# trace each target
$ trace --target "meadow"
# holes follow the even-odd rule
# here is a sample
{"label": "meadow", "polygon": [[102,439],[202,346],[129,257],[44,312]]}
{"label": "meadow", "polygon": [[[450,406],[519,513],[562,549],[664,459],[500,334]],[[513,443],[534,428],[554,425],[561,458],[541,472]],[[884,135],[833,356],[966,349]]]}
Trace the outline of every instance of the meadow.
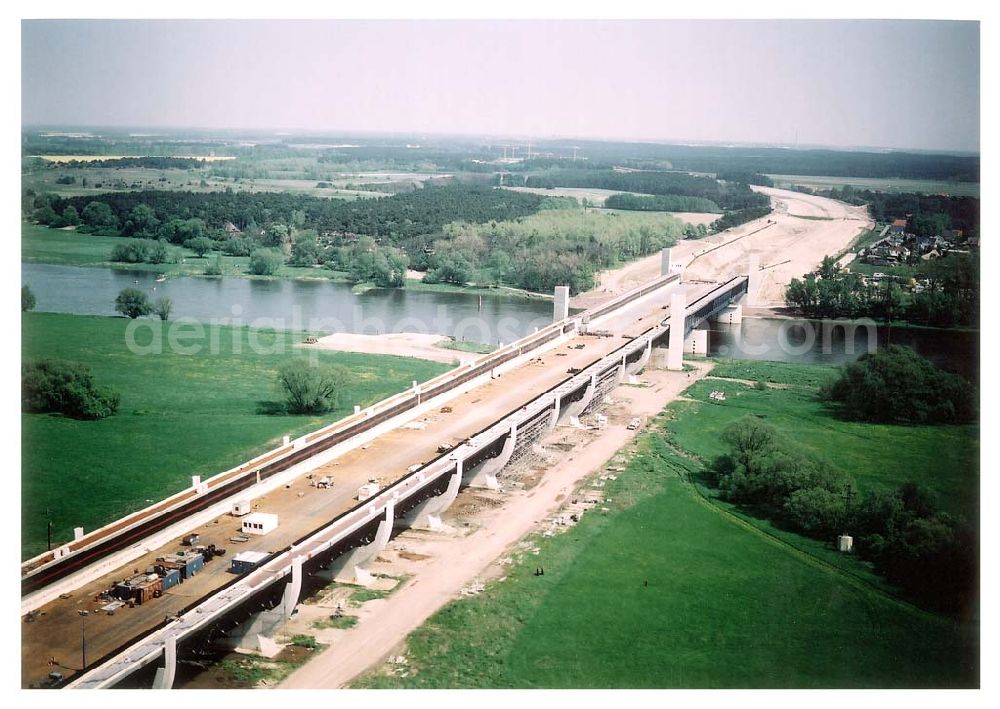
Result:
{"label": "meadow", "polygon": [[[193,473],[206,477],[227,469],[277,445],[283,435],[297,436],[349,414],[354,404],[366,405],[405,389],[412,380],[423,381],[449,369],[446,365],[409,358],[315,351],[321,363],[346,365],[352,374],[335,411],[322,416],[266,415],[268,403],[281,400],[274,381],[278,367],[298,354],[292,345],[302,341],[303,333],[220,327],[200,342],[202,351],[191,356],[170,352],[164,335],[164,354],[135,354],[126,347],[127,319],[24,312],[21,326],[22,358],[57,358],[89,365],[97,383],[122,394],[118,414],[99,421],[80,421],[47,414],[22,414],[22,556],[27,557],[45,550],[47,520],[52,519],[54,541],[70,539],[75,525],[90,530],[188,486]],[[218,344],[218,354],[209,352],[213,338]],[[162,328],[160,321],[144,321],[152,328]],[[149,329],[139,343],[148,342]]]}
{"label": "meadow", "polygon": [[[214,263],[218,252],[211,252],[200,258],[193,251],[179,246],[172,246],[180,256],[179,262],[158,264],[113,262],[108,260],[114,246],[125,242],[129,237],[98,236],[91,234],[81,234],[71,229],[54,229],[47,227],[22,223],[21,261],[71,266],[96,266],[162,273],[170,277],[185,276],[203,276]],[[275,276],[254,276],[249,273],[249,257],[222,256],[223,276],[264,279],[279,278],[313,278],[347,282],[347,273],[320,267],[299,267],[282,265]]]}
{"label": "meadow", "polygon": [[[974,429],[874,427],[866,431],[842,425],[808,399],[816,386],[831,375],[830,368],[733,361],[716,369],[715,375],[773,382],[784,387],[761,392],[735,379],[699,381],[685,395],[698,401],[676,401],[654,419],[633,445],[618,454],[628,465],[604,487],[606,514],[595,509],[561,535],[530,538],[539,554],[524,553],[478,596],[450,602],[407,639],[407,678],[381,667],[358,679],[354,686],[404,688],[839,688],[969,687],[978,685],[978,628],[975,624],[925,612],[886,592],[857,559],[842,557],[810,540],[794,542],[716,502],[694,483],[702,462],[720,450],[719,435],[726,422],[753,411],[792,436],[839,461],[844,454],[859,482],[870,487],[909,479],[919,453],[899,450],[919,443],[925,460],[917,473],[926,482],[940,475],[950,479],[938,489],[943,501],[961,509],[970,506],[952,469],[965,466]],[[708,391],[726,390],[726,402],[708,404]]]}

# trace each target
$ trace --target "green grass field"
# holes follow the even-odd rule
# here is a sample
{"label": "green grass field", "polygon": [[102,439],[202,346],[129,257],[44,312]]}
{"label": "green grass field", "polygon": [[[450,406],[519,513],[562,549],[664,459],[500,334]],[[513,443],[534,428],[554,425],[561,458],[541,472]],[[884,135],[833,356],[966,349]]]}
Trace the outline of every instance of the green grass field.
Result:
{"label": "green grass field", "polygon": [[[126,319],[27,312],[22,317],[22,357],[49,357],[82,362],[90,367],[98,384],[112,387],[122,395],[119,413],[101,421],[80,421],[44,414],[22,414],[22,555],[27,557],[45,550],[47,509],[55,541],[71,538],[74,525],[92,529],[189,486],[191,474],[211,476],[275,446],[284,434],[300,435],[348,414],[355,403],[365,405],[406,389],[412,380],[424,381],[448,369],[446,365],[407,358],[358,354],[315,352],[321,362],[343,364],[353,373],[336,412],[321,417],[265,415],[257,411],[261,403],[281,399],[274,384],[277,367],[298,353],[292,346],[303,339],[300,332],[257,332],[256,341],[275,354],[254,354],[247,328],[217,328],[218,354],[208,352],[211,341],[206,335],[202,354],[132,354],[125,345]],[[160,321],[143,321],[156,328]]]}
{"label": "green grass field", "polygon": [[[816,395],[819,386],[838,371],[834,367],[738,361],[729,361],[716,366],[711,375],[764,381],[792,385],[788,389],[760,391],[736,382],[709,380],[695,384],[685,394],[695,402],[679,401],[671,407],[677,420],[670,423],[669,432],[676,445],[707,460],[725,452],[726,448],[719,434],[728,423],[746,414],[758,415],[810,451],[832,463],[853,477],[862,491],[894,488],[910,480],[927,487],[946,511],[974,520],[978,519],[979,457],[979,427],[975,425],[953,426],[890,426],[840,420]],[[724,391],[728,399],[722,403],[707,398],[712,390]]]}
{"label": "green grass field", "polygon": [[[108,259],[114,246],[123,242],[126,237],[112,237],[78,233],[72,230],[56,229],[22,223],[21,256],[23,262],[45,263],[72,266],[96,266],[163,273],[171,277],[184,276],[202,276],[215,260],[215,252],[199,258],[194,252],[182,247],[174,246],[181,253],[181,261],[175,263],[153,264],[112,263]],[[346,282],[347,273],[319,267],[314,268],[282,266],[277,276],[253,276],[248,274],[249,257],[223,256],[223,274],[228,277],[241,277],[261,279],[286,278],[312,278]]]}
{"label": "green grass field", "polygon": [[846,186],[888,192],[918,192],[926,194],[945,194],[953,196],[963,196],[980,197],[980,184],[973,182],[958,182],[893,178],[879,178],[816,176],[782,175],[773,174],[768,176],[774,181],[776,187],[787,188],[796,185],[822,190]]}
{"label": "green grass field", "polygon": [[[826,452],[877,456],[851,472],[870,486],[907,478],[917,455],[894,451],[919,441],[925,457],[923,477],[943,474],[970,457],[956,450],[946,459],[939,451],[969,444],[973,428],[910,431],[896,427],[875,431],[852,430],[806,402],[803,393],[830,375],[830,369],[734,361],[716,372],[749,379],[751,374],[790,387],[759,392],[736,382],[705,381],[688,390],[692,398],[705,399],[713,388],[727,391],[727,401],[718,406],[680,401],[669,406],[634,444],[626,470],[604,487],[609,513],[590,512],[575,526],[553,538],[533,537],[539,555],[524,554],[479,596],[451,602],[407,639],[408,677],[380,667],[357,681],[359,687],[428,688],[458,687],[523,688],[755,688],[967,687],[978,685],[978,627],[926,612],[883,592],[857,559],[829,563],[836,554],[807,539],[798,543],[709,500],[689,480],[701,468],[694,456],[713,456],[721,426],[752,409],[802,442]],[[962,491],[950,483],[943,487],[960,496]],[[532,575],[537,566],[545,567],[544,577]]]}

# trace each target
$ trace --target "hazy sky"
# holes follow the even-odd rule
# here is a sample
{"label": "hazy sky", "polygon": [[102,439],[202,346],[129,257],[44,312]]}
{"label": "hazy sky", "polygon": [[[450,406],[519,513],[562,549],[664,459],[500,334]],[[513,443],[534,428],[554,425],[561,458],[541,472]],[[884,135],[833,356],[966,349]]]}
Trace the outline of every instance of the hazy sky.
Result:
{"label": "hazy sky", "polygon": [[312,129],[617,138],[651,140],[761,142],[963,150],[979,150],[979,25],[968,22],[876,21],[531,21],[26,21],[22,23],[22,121],[30,124]]}

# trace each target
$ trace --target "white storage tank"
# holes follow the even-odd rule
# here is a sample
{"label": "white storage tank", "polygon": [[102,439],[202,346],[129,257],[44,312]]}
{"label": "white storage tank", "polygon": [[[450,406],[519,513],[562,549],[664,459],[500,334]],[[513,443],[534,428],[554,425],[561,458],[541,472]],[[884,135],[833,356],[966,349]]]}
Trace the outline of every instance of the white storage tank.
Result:
{"label": "white storage tank", "polygon": [[248,515],[243,519],[242,526],[242,534],[264,535],[277,528],[278,524],[278,516],[270,513],[257,512]]}

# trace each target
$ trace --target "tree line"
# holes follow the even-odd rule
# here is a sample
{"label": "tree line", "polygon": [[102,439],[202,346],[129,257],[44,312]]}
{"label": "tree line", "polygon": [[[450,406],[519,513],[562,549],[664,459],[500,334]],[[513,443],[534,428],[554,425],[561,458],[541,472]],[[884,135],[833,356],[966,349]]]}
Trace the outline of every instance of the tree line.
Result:
{"label": "tree line", "polygon": [[786,290],[785,300],[800,315],[809,318],[869,318],[889,322],[903,320],[915,324],[939,327],[978,326],[980,297],[979,258],[972,254],[950,254],[946,257],[926,262],[921,267],[924,282],[920,291],[907,292],[898,279],[888,277],[877,283],[868,281],[859,274],[840,272],[833,257],[825,257],[817,273],[808,275],[802,279],[793,278]]}
{"label": "tree line", "polygon": [[721,212],[719,206],[713,201],[700,197],[693,197],[678,195],[642,195],[626,193],[617,193],[607,197],[604,206],[609,209],[640,211],[695,212]]}
{"label": "tree line", "polygon": [[723,210],[738,210],[750,207],[760,207],[769,205],[768,197],[754,192],[744,183],[719,181],[710,177],[693,175],[682,172],[649,171],[587,170],[560,169],[527,178],[526,185],[530,187],[552,188],[559,187],[585,187],[613,190],[619,192],[633,192],[652,195],[672,195],[702,198],[711,201]]}
{"label": "tree line", "polygon": [[[542,200],[538,195],[459,184],[423,188],[407,194],[351,201],[320,198],[302,194],[274,193],[151,191],[110,193],[87,197],[62,198],[51,195],[30,195],[31,217],[39,223],[49,224],[71,206],[83,218],[86,224],[109,232],[119,230],[122,235],[151,234],[151,229],[177,221],[200,220],[208,229],[219,230],[229,221],[241,230],[275,222],[290,224],[296,214],[301,214],[301,226],[323,231],[335,231],[399,239],[439,231],[444,224],[454,221],[480,222],[508,220],[536,213]],[[83,213],[88,208],[100,210],[98,223],[88,220]]]}

